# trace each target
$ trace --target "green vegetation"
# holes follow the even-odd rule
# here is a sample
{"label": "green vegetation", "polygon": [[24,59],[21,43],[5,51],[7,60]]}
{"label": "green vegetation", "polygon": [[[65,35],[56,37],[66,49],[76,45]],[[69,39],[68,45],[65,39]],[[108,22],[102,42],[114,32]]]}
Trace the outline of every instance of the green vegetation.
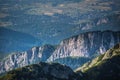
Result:
{"label": "green vegetation", "polygon": [[104,56],[104,54],[103,54],[99,56],[97,61],[99,61],[97,62],[101,61]]}
{"label": "green vegetation", "polygon": [[72,71],[73,70],[68,67],[64,65],[62,65],[58,63],[46,63],[40,62],[39,64],[35,64],[31,65],[21,68],[16,69],[9,72],[5,75],[1,77],[0,76],[0,80],[76,80],[79,76]]}
{"label": "green vegetation", "polygon": [[120,44],[117,44],[115,48],[114,46],[113,48],[108,50],[105,54],[101,55],[98,57],[94,59],[90,62],[85,65],[81,68],[76,70],[76,73],[81,73],[81,69],[83,72],[83,80],[119,80],[120,76]]}
{"label": "green vegetation", "polygon": [[119,63],[120,57],[120,56],[115,56],[110,59],[105,60],[100,63],[96,66],[94,66],[90,68],[84,72],[85,80],[119,80],[120,74],[119,76],[120,70],[119,66],[120,68],[120,61]]}

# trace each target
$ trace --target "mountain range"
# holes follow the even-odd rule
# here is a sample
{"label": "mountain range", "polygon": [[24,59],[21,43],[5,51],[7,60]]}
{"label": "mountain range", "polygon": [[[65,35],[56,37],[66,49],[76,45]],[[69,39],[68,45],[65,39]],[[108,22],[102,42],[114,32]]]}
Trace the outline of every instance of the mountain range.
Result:
{"label": "mountain range", "polygon": [[39,63],[40,61],[49,62],[55,62],[59,63],[64,64],[71,67],[73,69],[75,69],[80,66],[86,62],[99,55],[102,53],[103,53],[116,44],[120,42],[120,32],[108,31],[96,31],[94,32],[90,32],[82,34],[75,36],[72,37],[64,40],[58,45],[46,45],[39,47],[34,47],[27,51],[19,52],[15,52],[11,54],[5,58],[0,62],[0,73],[3,73],[13,69],[25,66],[31,64]]}
{"label": "mountain range", "polygon": [[0,80],[58,80],[119,80],[120,74],[120,67],[119,63],[120,57],[120,6],[120,0],[0,0],[0,76],[1,74]]}
{"label": "mountain range", "polygon": [[119,80],[120,74],[120,61],[119,63],[120,57],[120,43],[114,46],[114,47],[109,49],[108,51],[103,54],[99,56],[88,62],[81,67],[77,69],[73,72],[74,71],[67,66],[58,64],[59,63],[47,63],[41,62],[37,64],[34,64],[20,68],[10,71],[6,74],[5,75],[0,77],[0,80],[19,80],[17,79],[24,80]]}
{"label": "mountain range", "polygon": [[[46,24],[50,24],[51,25],[46,25],[43,23],[42,22],[43,20],[40,19],[51,20],[51,18],[50,17],[42,16],[44,18],[40,18],[36,16],[33,17],[37,20],[36,21],[34,24],[38,24],[39,23],[39,25],[35,25],[31,27],[32,23],[29,25],[26,24],[22,25],[17,25],[17,28],[14,27],[15,25],[8,27],[0,27],[0,52],[1,54],[5,53],[9,53],[19,51],[25,51],[33,47],[34,46],[41,46],[46,44],[50,44],[55,45],[59,44],[60,42],[61,41],[72,36],[77,35],[83,33],[95,31],[107,31],[105,30],[119,31],[120,29],[119,24],[120,26],[120,15],[119,13],[120,12],[105,16],[103,16],[98,18],[94,18],[85,20],[76,21],[73,19],[74,22],[71,22],[72,19],[67,17],[61,20],[61,19],[56,22],[55,22],[51,24],[51,22],[47,23],[46,21]],[[68,24],[64,24],[65,21]],[[29,29],[26,27],[29,26]],[[35,19],[31,19],[29,20],[33,20]],[[32,22],[34,21],[30,21],[28,22]],[[39,26],[43,26],[42,28]],[[42,21],[41,22],[37,22],[40,21]],[[46,27],[49,26],[49,28]],[[60,22],[62,23],[57,23]],[[65,28],[60,28],[63,27]],[[67,31],[64,31],[65,30]]]}
{"label": "mountain range", "polygon": [[1,0],[0,3],[0,27],[4,27],[8,29],[12,29],[12,30],[24,33],[26,33],[33,36],[37,38],[41,41],[42,41],[43,46],[45,44],[59,44],[59,42],[66,38],[68,38],[71,36],[90,31],[108,30],[119,31],[120,29],[119,24],[120,26],[120,11],[119,6],[120,0],[44,0],[19,0],[5,0]]}
{"label": "mountain range", "polygon": [[67,65],[71,67],[73,69],[74,69],[81,65],[82,61],[83,63],[88,60],[89,60],[94,57],[99,55],[99,54],[103,53],[111,47],[115,45],[116,43],[120,42],[120,32],[118,31],[119,32],[103,31],[104,32],[100,31],[96,31],[94,32],[90,32],[78,35],[67,39],[63,40],[54,52],[47,60],[48,62],[52,61],[52,62],[56,61]]}

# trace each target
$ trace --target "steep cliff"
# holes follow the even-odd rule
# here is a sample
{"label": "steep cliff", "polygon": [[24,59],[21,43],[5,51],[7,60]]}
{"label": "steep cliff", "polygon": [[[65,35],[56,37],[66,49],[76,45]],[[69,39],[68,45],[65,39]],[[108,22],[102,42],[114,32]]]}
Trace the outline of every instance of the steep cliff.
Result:
{"label": "steep cliff", "polygon": [[0,73],[2,73],[16,68],[25,66],[31,64],[37,63],[41,61],[46,61],[47,58],[52,54],[55,49],[55,47],[50,45],[45,45],[41,47],[34,47],[31,49],[27,51],[23,52],[14,53],[10,55],[0,62]]}
{"label": "steep cliff", "polygon": [[90,32],[82,34],[75,36],[72,37],[64,40],[57,46],[47,45],[40,47],[34,47],[31,49],[27,51],[23,52],[14,53],[10,55],[0,62],[0,73],[2,73],[16,68],[25,66],[31,64],[37,63],[41,61],[48,62],[56,62],[70,66],[72,69],[76,69],[78,67],[82,65],[86,62],[90,60],[94,57],[102,53],[103,53],[111,47],[115,45],[116,43],[120,42],[120,32],[106,31],[96,31],[94,32]]}
{"label": "steep cliff", "polygon": [[72,37],[67,39],[63,40],[54,52],[47,60],[48,62],[52,61],[52,62],[57,60],[57,62],[61,62],[61,61],[61,59],[64,60],[63,59],[65,60],[63,61],[62,62],[65,64],[71,64],[70,67],[74,68],[78,67],[75,65],[78,65],[77,63],[81,63],[80,62],[78,59],[78,58],[75,59],[75,58],[74,59],[76,63],[76,64],[74,65],[72,65],[72,61],[71,61],[72,59],[64,59],[64,58],[72,57],[78,57],[82,58],[80,57],[84,58],[83,57],[88,59],[89,61],[89,59],[94,57],[95,56],[105,52],[106,51],[110,48],[112,47],[119,42],[120,42],[120,32],[104,31],[96,31],[94,32],[90,32],[82,34],[75,36]]}

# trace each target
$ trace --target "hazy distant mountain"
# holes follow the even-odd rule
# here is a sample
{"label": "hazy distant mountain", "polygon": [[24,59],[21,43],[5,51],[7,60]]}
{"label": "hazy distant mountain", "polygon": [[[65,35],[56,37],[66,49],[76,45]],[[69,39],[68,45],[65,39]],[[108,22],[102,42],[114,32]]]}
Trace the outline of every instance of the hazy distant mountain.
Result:
{"label": "hazy distant mountain", "polygon": [[41,42],[39,42],[41,41],[36,38],[28,34],[19,32],[17,31],[15,31],[1,27],[0,28],[0,54],[8,53],[20,51],[24,51],[29,49],[36,45],[40,45]]}
{"label": "hazy distant mountain", "polygon": [[[39,46],[49,43],[47,44],[51,44],[55,45],[60,43],[59,42],[66,38],[70,37],[74,35],[78,35],[78,34],[87,32],[92,31],[100,31],[108,30],[119,31],[120,29],[119,24],[120,26],[120,14],[114,14],[110,15],[98,18],[87,20],[79,21],[75,21],[74,24],[64,24],[64,22],[68,23],[65,21],[71,22],[68,20],[72,20],[70,19],[71,18],[67,19],[68,17],[55,23],[50,24],[51,22],[46,23],[42,23],[41,19],[50,20],[50,17],[42,16],[42,18],[35,16],[36,21],[37,19],[36,23],[34,23],[34,22],[28,25],[26,24],[22,25],[18,25],[16,26],[18,30],[14,29],[14,27],[5,27],[7,28],[11,28],[13,30],[17,30],[12,32],[8,31],[10,29],[8,29],[5,31],[2,30],[5,28],[0,28],[0,43],[1,43],[0,47],[0,51],[3,52],[9,52],[20,51],[27,50],[32,47],[35,46]],[[32,24],[37,24],[39,23],[39,25],[34,25],[31,27]],[[44,26],[45,27],[40,27],[40,26]],[[5,38],[8,37],[9,39]],[[41,21],[41,22],[37,22],[40,21]],[[31,20],[33,20],[32,18]],[[18,32],[19,30],[20,32]],[[60,22],[62,23],[59,23]],[[48,24],[50,25],[47,25]],[[23,30],[25,31],[22,31]],[[23,32],[25,33],[22,33]],[[21,36],[20,34],[21,33]]]}
{"label": "hazy distant mountain", "polygon": [[76,35],[80,33],[91,31],[109,30],[115,30],[119,31],[120,29],[119,24],[120,26],[120,4],[119,6],[120,0],[16,0],[1,0],[0,3],[0,27],[5,27],[9,29],[26,33],[38,38],[42,40],[43,42],[43,44],[57,44],[62,40],[71,36]]}
{"label": "hazy distant mountain", "polygon": [[76,70],[76,72],[81,74],[81,70],[82,71],[84,76],[83,75],[83,80],[119,80],[120,76],[120,43],[114,46],[114,47],[110,49],[106,52],[104,53],[106,54],[101,55],[89,62],[85,64],[81,67]]}

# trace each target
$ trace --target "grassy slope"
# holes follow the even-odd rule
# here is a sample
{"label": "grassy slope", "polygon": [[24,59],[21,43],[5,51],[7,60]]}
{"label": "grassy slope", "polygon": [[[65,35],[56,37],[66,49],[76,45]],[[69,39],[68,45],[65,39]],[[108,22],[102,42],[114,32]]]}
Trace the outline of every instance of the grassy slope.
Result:
{"label": "grassy slope", "polygon": [[82,71],[83,73],[83,80],[119,80],[120,78],[120,44],[117,45],[111,49],[108,50],[105,54],[98,57],[92,60],[92,61],[85,64],[80,68],[77,69],[76,72],[79,73]]}

